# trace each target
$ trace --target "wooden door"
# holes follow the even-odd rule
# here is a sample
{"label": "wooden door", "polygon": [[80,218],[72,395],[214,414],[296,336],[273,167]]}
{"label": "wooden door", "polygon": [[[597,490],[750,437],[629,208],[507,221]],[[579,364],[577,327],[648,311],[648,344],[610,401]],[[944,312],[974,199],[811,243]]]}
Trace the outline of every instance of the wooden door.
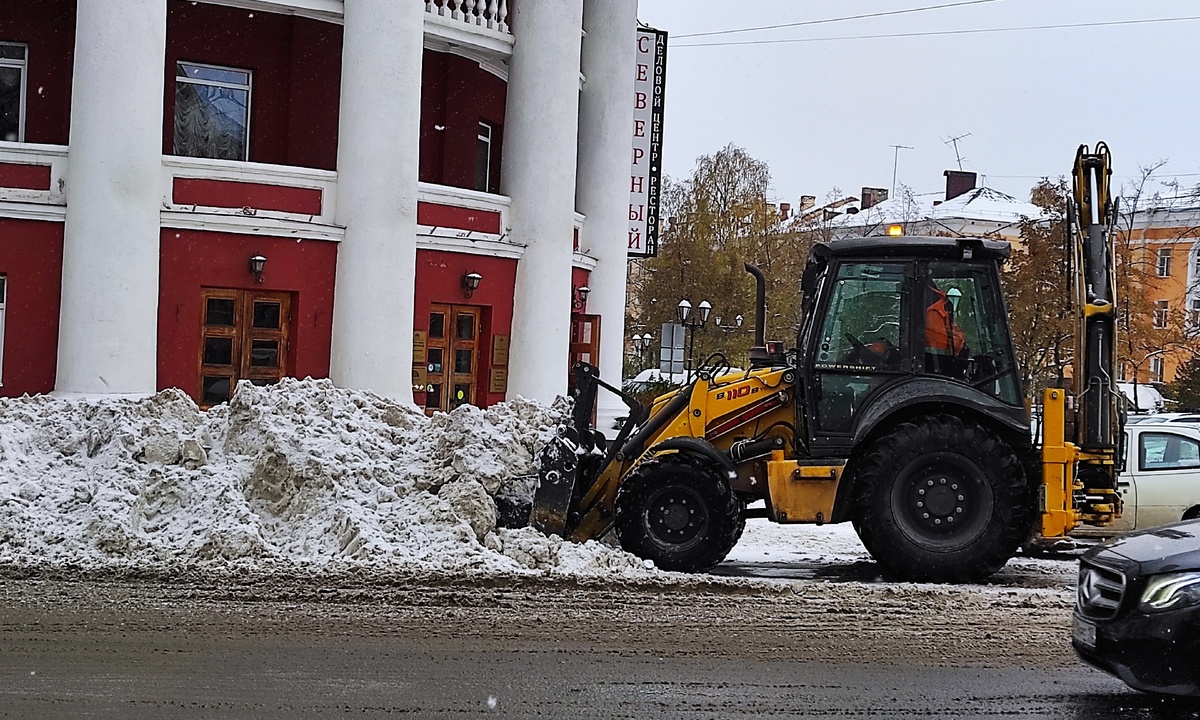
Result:
{"label": "wooden door", "polygon": [[204,408],[226,401],[230,398],[238,380],[245,379],[259,386],[276,382],[287,374],[291,294],[284,292],[251,291],[231,289],[204,288],[201,297],[202,312],[200,334],[198,385],[199,405]]}
{"label": "wooden door", "polygon": [[568,385],[573,390],[574,376],[569,370],[577,362],[584,362],[599,367],[600,315],[577,314],[571,314],[571,331],[569,351],[568,378]]}
{"label": "wooden door", "polygon": [[481,311],[477,306],[434,304],[431,308],[426,343],[426,362],[427,378],[425,408],[427,415],[437,411],[447,411],[464,404],[476,404],[478,392],[479,336]]}

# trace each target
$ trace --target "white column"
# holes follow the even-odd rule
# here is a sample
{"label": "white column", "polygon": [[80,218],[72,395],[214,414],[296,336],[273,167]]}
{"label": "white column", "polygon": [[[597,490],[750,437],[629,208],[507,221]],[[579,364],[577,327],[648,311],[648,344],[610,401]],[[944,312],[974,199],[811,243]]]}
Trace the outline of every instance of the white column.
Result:
{"label": "white column", "polygon": [[[589,279],[588,311],[601,315],[600,355],[599,362],[601,378],[613,386],[621,387],[624,352],[624,326],[626,299],[628,214],[630,191],[631,144],[636,53],[637,0],[585,0],[584,26],[586,35],[582,48],[582,71],[586,79],[580,99],[579,140],[576,206],[586,217],[586,250],[599,260]],[[623,403],[612,393],[601,392],[598,400],[597,427],[611,434],[614,418],[628,413]]]}
{"label": "white column", "polygon": [[509,76],[505,126],[503,182],[504,192],[511,197],[511,238],[516,242],[528,245],[518,266],[510,352],[508,397],[519,395],[547,402],[566,391],[568,369],[579,85],[579,63],[584,0],[519,0],[512,25],[516,40]]}
{"label": "white column", "polygon": [[418,178],[421,77],[425,10],[422,3],[411,0],[345,0],[339,125],[337,222],[346,227],[344,240],[338,248],[331,356],[331,379],[340,386],[364,389],[404,402],[413,402],[411,379]]}
{"label": "white column", "polygon": [[161,0],[78,0],[72,84],[70,142],[56,391],[90,393],[152,393],[156,388],[157,321],[160,230],[164,65],[166,42],[166,3]]}

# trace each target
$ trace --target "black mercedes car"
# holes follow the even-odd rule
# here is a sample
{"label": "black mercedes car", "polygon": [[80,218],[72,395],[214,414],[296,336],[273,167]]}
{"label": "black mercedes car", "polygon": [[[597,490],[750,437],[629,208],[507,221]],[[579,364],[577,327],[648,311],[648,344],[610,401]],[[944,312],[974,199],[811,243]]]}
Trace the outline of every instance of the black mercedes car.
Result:
{"label": "black mercedes car", "polygon": [[1200,520],[1191,520],[1142,531],[1096,546],[1081,557],[1072,638],[1074,649],[1085,662],[1117,677],[1136,690],[1165,695],[1200,696]]}

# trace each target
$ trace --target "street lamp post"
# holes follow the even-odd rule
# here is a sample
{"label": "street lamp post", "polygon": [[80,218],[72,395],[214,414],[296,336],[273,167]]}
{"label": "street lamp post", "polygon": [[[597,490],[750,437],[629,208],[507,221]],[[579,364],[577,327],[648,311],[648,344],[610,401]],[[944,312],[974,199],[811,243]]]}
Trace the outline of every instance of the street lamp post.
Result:
{"label": "street lamp post", "polygon": [[706,324],[712,310],[711,304],[706,300],[701,301],[693,314],[691,303],[686,299],[682,299],[677,307],[679,323],[688,330],[688,353],[686,371],[688,384],[692,381],[694,362],[694,339],[695,331]]}
{"label": "street lamp post", "polygon": [[632,342],[636,355],[639,372],[644,369],[645,363],[644,355],[651,345],[653,338],[651,333],[635,334],[632,337]]}

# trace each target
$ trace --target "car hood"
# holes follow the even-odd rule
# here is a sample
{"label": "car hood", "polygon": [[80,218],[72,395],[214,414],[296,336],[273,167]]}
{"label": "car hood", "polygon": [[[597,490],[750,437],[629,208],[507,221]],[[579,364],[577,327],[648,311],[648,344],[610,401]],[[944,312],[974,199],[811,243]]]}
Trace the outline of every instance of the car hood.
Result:
{"label": "car hood", "polygon": [[1103,561],[1106,557],[1111,561],[1116,559],[1125,560],[1116,564],[1124,565],[1131,560],[1139,566],[1140,574],[1144,575],[1178,571],[1200,570],[1200,520],[1191,520],[1140,531],[1106,543],[1091,550],[1084,557]]}

